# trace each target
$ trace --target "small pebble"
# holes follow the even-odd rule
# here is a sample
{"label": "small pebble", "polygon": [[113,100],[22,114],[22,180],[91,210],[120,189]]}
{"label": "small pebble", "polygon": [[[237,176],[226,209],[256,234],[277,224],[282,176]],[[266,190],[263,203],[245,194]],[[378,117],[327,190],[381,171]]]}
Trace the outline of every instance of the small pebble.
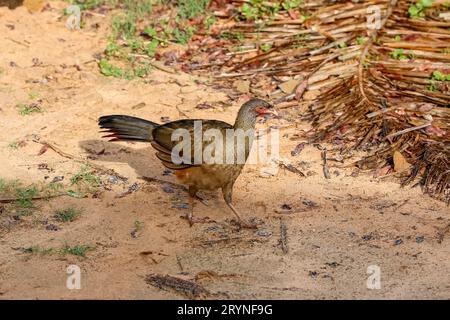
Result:
{"label": "small pebble", "polygon": [[255,234],[262,237],[269,237],[273,234],[269,231],[265,230],[258,230]]}
{"label": "small pebble", "polygon": [[49,224],[45,226],[46,230],[52,231],[56,231],[59,230],[58,226],[57,226],[53,224]]}
{"label": "small pebble", "polygon": [[52,181],[52,183],[60,182],[60,181],[64,180],[64,176],[55,176]]}
{"label": "small pebble", "polygon": [[117,184],[118,183],[118,179],[117,177],[113,175],[109,175],[108,177],[108,181],[113,184]]}
{"label": "small pebble", "polygon": [[130,192],[134,192],[138,190],[139,188],[139,184],[136,182],[134,183],[130,186],[129,185],[128,191]]}
{"label": "small pebble", "polygon": [[172,208],[183,209],[188,209],[189,207],[190,206],[186,203],[179,203],[181,204],[176,204],[172,205]]}
{"label": "small pebble", "polygon": [[164,184],[162,187],[163,191],[167,193],[174,193],[174,189],[169,185],[168,184]]}
{"label": "small pebble", "polygon": [[403,243],[403,240],[401,239],[396,239],[394,243],[394,245],[399,245]]}
{"label": "small pebble", "polygon": [[416,243],[420,243],[424,241],[424,236],[418,236],[415,238],[416,242]]}
{"label": "small pebble", "polygon": [[303,200],[302,203],[306,206],[310,208],[317,207],[318,207],[318,204],[315,202],[311,200]]}
{"label": "small pebble", "polygon": [[340,264],[334,261],[332,262],[328,262],[324,264],[327,265],[327,266],[335,268],[336,267]]}

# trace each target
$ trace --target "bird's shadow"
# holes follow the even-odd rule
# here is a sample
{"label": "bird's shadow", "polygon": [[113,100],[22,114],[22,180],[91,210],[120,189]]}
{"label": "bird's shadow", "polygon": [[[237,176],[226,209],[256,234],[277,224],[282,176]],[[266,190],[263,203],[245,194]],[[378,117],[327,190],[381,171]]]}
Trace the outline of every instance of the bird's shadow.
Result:
{"label": "bird's shadow", "polygon": [[[138,145],[138,143],[129,143],[125,144],[95,139],[80,141],[79,145],[87,154],[89,159],[99,161],[119,163],[126,163],[135,170],[138,176],[143,177],[162,177],[164,172],[164,167],[160,164],[155,155],[155,151],[151,146],[143,148],[136,148],[132,145]],[[168,180],[173,180],[173,178],[167,177],[163,177]]]}

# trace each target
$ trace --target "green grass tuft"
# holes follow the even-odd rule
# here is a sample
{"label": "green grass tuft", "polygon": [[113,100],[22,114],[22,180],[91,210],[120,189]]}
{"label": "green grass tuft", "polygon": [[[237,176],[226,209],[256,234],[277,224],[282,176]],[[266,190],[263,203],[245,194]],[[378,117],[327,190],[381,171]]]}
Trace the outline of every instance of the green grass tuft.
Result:
{"label": "green grass tuft", "polygon": [[179,0],[178,3],[178,14],[180,18],[185,19],[192,19],[204,13],[205,9],[209,6],[210,0]]}
{"label": "green grass tuft", "polygon": [[88,166],[83,166],[78,173],[71,177],[70,181],[72,186],[73,185],[84,185],[88,187],[95,188],[99,187],[101,182],[101,178],[94,174],[92,169]]}
{"label": "green grass tuft", "polygon": [[54,217],[57,221],[62,222],[72,222],[78,218],[81,214],[81,210],[77,209],[74,207],[69,207],[64,209],[58,210],[55,212]]}
{"label": "green grass tuft", "polygon": [[25,104],[21,103],[15,106],[18,110],[19,114],[24,116],[26,115],[30,115],[36,113],[41,113],[42,111],[42,109],[38,105],[34,103],[30,104]]}
{"label": "green grass tuft", "polygon": [[95,247],[87,245],[77,245],[72,247],[67,245],[61,248],[45,248],[35,245],[37,246],[31,246],[23,249],[22,252],[29,254],[37,254],[44,255],[55,254],[55,253],[63,256],[68,255],[73,255],[85,258],[87,253],[90,251],[94,251]]}
{"label": "green grass tuft", "polygon": [[66,246],[59,250],[59,253],[62,255],[73,255],[82,257],[86,257],[87,252],[95,250],[95,247],[94,247],[87,245],[79,245],[71,247],[66,245]]}

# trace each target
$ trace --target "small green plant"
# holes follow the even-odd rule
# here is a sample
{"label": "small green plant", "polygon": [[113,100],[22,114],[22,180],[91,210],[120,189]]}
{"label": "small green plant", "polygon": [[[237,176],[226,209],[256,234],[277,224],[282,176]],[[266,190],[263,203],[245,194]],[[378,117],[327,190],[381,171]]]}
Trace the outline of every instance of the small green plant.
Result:
{"label": "small green plant", "polygon": [[411,18],[415,18],[422,17],[425,15],[424,12],[425,9],[431,7],[433,2],[433,0],[420,0],[413,4],[411,5],[408,10],[408,13]]}
{"label": "small green plant", "polygon": [[152,8],[153,6],[154,0],[124,0],[125,10],[139,19],[152,12]]}
{"label": "small green plant", "polygon": [[15,190],[21,186],[21,182],[18,180],[8,180],[1,178],[0,179],[0,192],[3,193],[11,193],[15,192]]}
{"label": "small green plant", "polygon": [[66,255],[73,255],[85,258],[87,253],[91,251],[95,250],[95,247],[88,245],[77,245],[72,247],[68,245],[66,245],[61,248],[45,248],[35,245],[37,246],[32,246],[22,249],[23,252],[29,254],[38,254],[43,255],[54,254],[58,254],[63,256]]}
{"label": "small green plant", "polygon": [[83,166],[78,173],[71,177],[70,181],[71,185],[75,185],[84,186],[90,188],[98,188],[100,185],[101,181],[100,177],[96,176],[93,172],[91,168],[88,166]]}
{"label": "small green plant", "polygon": [[281,5],[282,5],[283,9],[287,10],[294,9],[300,8],[299,7],[302,2],[302,0],[284,0]]}
{"label": "small green plant", "polygon": [[192,19],[198,16],[203,13],[208,6],[210,2],[210,0],[179,0],[178,3],[178,16],[183,19]]}
{"label": "small green plant", "polygon": [[205,20],[204,18],[204,25],[207,30],[211,30],[210,29],[214,24],[216,21],[216,20],[215,16],[211,15],[212,16],[208,16]]}
{"label": "small green plant", "polygon": [[260,45],[260,47],[263,52],[267,52],[271,49],[273,45],[270,43],[264,43]]}
{"label": "small green plant", "polygon": [[36,186],[30,186],[32,187],[22,188],[18,187],[16,190],[17,199],[16,202],[17,205],[22,208],[30,208],[32,205],[32,201],[33,197],[37,196],[38,192]]}
{"label": "small green plant", "polygon": [[367,38],[365,37],[358,37],[356,38],[356,42],[358,45],[362,45],[366,43],[367,42]]}
{"label": "small green plant", "polygon": [[36,113],[41,113],[42,111],[42,110],[39,105],[35,103],[29,104],[19,103],[21,104],[16,105],[16,107],[18,110],[19,114],[24,116],[26,115],[30,115]]}
{"label": "small green plant", "polygon": [[153,38],[157,37],[158,33],[156,29],[154,27],[148,26],[143,30],[143,34],[147,35],[148,36]]}
{"label": "small green plant", "polygon": [[38,246],[33,246],[25,248],[23,250],[24,253],[33,254],[38,254],[43,255],[52,254],[56,251],[52,248],[45,248]]}
{"label": "small green plant", "polygon": [[57,210],[54,215],[54,217],[57,221],[62,222],[72,222],[78,218],[81,214],[81,210],[71,206],[72,207],[64,208],[66,209]]}
{"label": "small green plant", "polygon": [[39,194],[38,188],[36,185],[32,185],[24,187],[21,181],[17,180],[6,180],[0,177],[0,193],[4,194],[8,194],[16,198],[16,203],[15,201],[16,206],[25,209],[32,207],[32,202],[33,198]]}
{"label": "small green plant", "polygon": [[123,57],[124,55],[123,51],[121,46],[119,45],[114,41],[109,41],[105,49],[105,54],[110,57]]}
{"label": "small green plant", "polygon": [[184,30],[177,28],[175,28],[173,32],[174,39],[177,43],[184,44],[182,45],[187,44],[194,34],[196,28],[191,26],[184,29]]}
{"label": "small green plant", "polygon": [[112,65],[109,61],[105,59],[101,59],[99,63],[100,70],[102,74],[106,76],[119,77],[119,78],[123,76],[124,75],[124,71],[120,68]]}
{"label": "small green plant", "polygon": [[136,232],[137,232],[143,229],[144,225],[144,223],[138,220],[137,219],[134,223],[134,225]]}
{"label": "small green plant", "polygon": [[8,144],[8,148],[15,150],[19,149],[20,145],[21,144],[17,141],[13,141],[15,142],[12,142]]}
{"label": "small green plant", "polygon": [[138,66],[134,68],[134,76],[137,77],[144,77],[150,73],[152,68],[148,62],[141,62]]}
{"label": "small green plant", "polygon": [[112,21],[112,25],[113,35],[116,38],[122,38],[126,39],[134,37],[136,30],[136,24],[135,19],[136,19],[135,15],[130,12],[127,14],[121,14],[114,17],[113,17]]}
{"label": "small green plant", "polygon": [[241,32],[232,32],[224,31],[220,36],[221,38],[231,40],[236,40],[241,43],[243,43],[245,38],[244,34]]}
{"label": "small green plant", "polygon": [[395,41],[401,41],[402,37],[400,35],[396,35],[394,38]]}
{"label": "small green plant", "polygon": [[152,39],[150,43],[148,43],[145,50],[147,55],[150,57],[154,57],[156,53],[156,51],[159,45],[159,41],[155,39]]}
{"label": "small green plant", "polygon": [[391,58],[399,60],[403,60],[408,58],[407,57],[404,53],[404,49],[400,48],[398,48],[396,49],[390,53]]}
{"label": "small green plant", "polygon": [[448,74],[446,75],[439,71],[434,71],[432,74],[432,80],[441,81],[450,81],[450,74]]}
{"label": "small green plant", "polygon": [[129,46],[132,52],[136,52],[140,50],[143,46],[143,45],[142,41],[138,38],[129,38],[128,42],[128,46]]}
{"label": "small green plant", "polygon": [[240,9],[241,15],[247,20],[258,20],[262,19],[266,17],[271,19],[280,11],[281,7],[280,2],[270,2],[262,0],[251,0],[248,2],[244,3]]}
{"label": "small green plant", "polygon": [[77,245],[72,247],[67,245],[66,245],[58,251],[61,255],[73,255],[82,257],[86,257],[87,252],[95,250],[95,247],[94,247],[87,245]]}
{"label": "small green plant", "polygon": [[436,81],[432,80],[430,80],[430,84],[428,88],[429,91],[434,92],[438,90],[438,85],[437,87]]}

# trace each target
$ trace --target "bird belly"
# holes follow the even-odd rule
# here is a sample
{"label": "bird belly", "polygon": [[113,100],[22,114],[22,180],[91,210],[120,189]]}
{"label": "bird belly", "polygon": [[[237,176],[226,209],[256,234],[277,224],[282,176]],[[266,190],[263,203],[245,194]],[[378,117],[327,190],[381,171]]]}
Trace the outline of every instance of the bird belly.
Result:
{"label": "bird belly", "polygon": [[224,186],[230,182],[230,178],[234,180],[235,171],[238,175],[240,171],[236,172],[237,167],[228,165],[202,165],[200,166],[190,167],[185,169],[177,170],[176,169],[175,174],[179,181],[186,185],[193,186],[200,190],[215,190]]}

